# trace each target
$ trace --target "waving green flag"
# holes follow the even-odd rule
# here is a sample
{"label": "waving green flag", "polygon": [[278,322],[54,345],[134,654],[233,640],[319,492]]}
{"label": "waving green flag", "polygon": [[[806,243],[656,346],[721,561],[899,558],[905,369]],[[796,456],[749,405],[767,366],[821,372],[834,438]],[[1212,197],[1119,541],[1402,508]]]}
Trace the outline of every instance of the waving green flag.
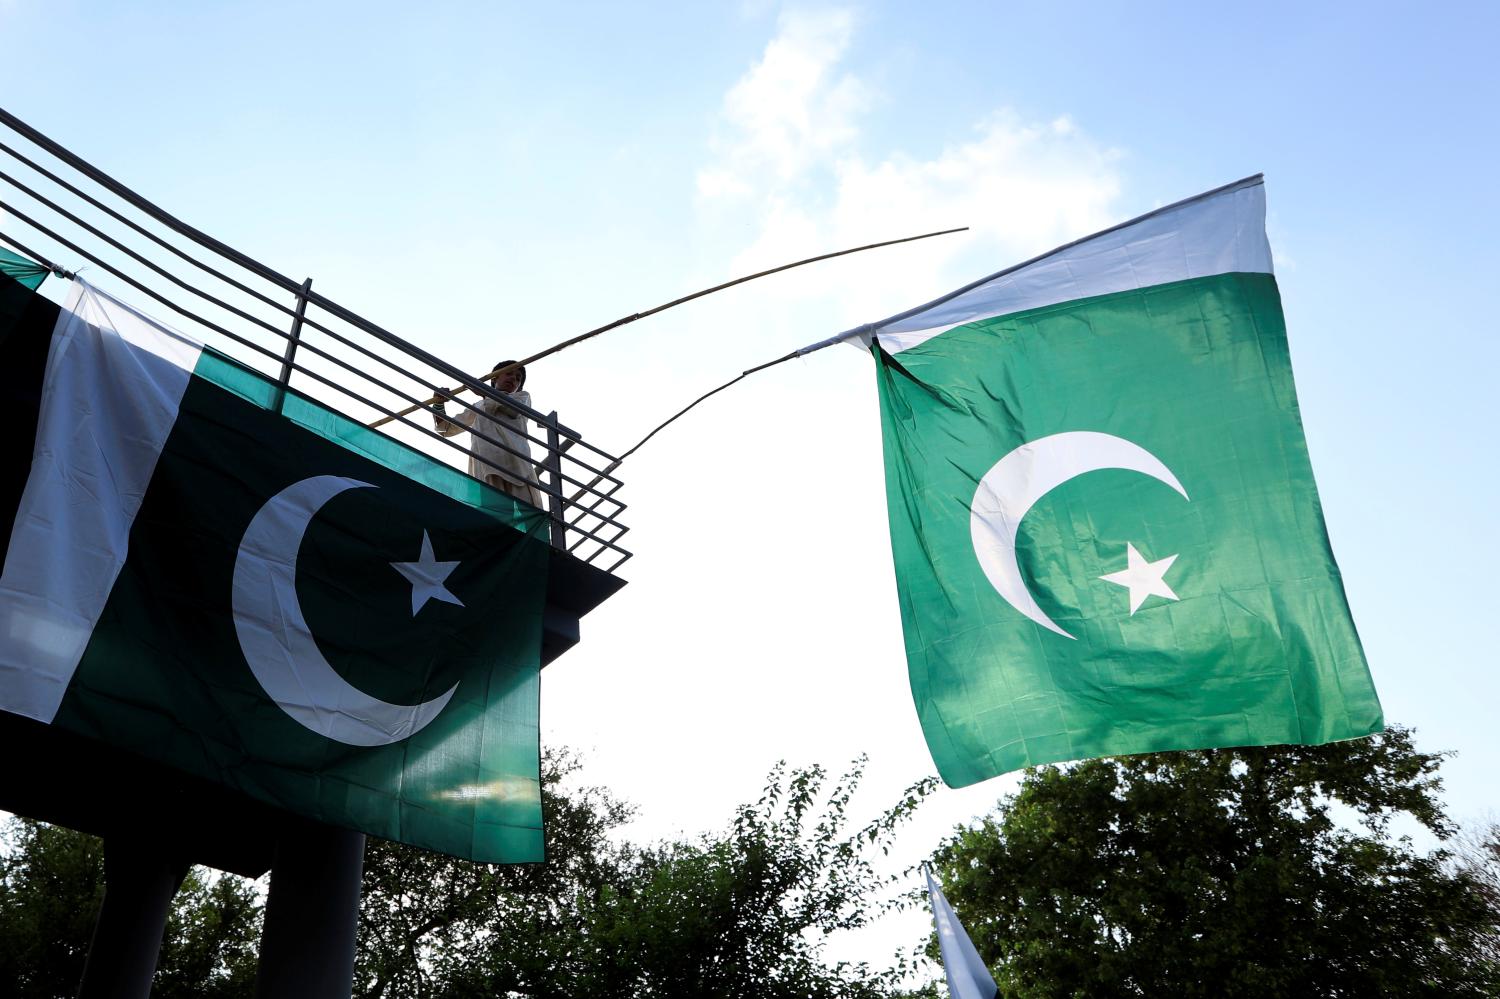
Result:
{"label": "waving green flag", "polygon": [[891,532],[913,695],[938,772],[954,787],[1044,762],[1173,749],[1335,741],[1380,731],[1383,718],[1328,542],[1297,407],[1280,302],[1264,230],[1264,189],[1258,176],[1137,219],[979,282],[936,302],[870,328],[879,380]]}

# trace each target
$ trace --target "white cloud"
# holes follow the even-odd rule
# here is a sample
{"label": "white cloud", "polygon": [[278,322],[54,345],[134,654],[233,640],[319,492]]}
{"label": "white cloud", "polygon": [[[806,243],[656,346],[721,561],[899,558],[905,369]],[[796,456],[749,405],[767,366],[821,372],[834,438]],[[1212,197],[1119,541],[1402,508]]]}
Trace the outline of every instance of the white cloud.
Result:
{"label": "white cloud", "polygon": [[849,45],[855,20],[847,9],[814,13],[787,13],[780,17],[778,34],[767,46],[762,57],[725,96],[722,115],[729,136],[718,141],[719,162],[699,173],[699,194],[708,198],[749,195],[755,192],[753,177],[768,176],[778,183],[792,182],[821,160],[852,142],[856,133],[854,120],[867,104],[866,88],[853,76],[834,72]]}
{"label": "white cloud", "polygon": [[827,250],[967,224],[970,233],[851,258],[851,266],[819,265],[756,288],[764,298],[822,301],[849,324],[874,320],[1118,220],[1113,204],[1119,193],[1118,154],[1095,141],[1067,115],[1032,123],[1010,109],[997,108],[928,159],[894,148],[872,151],[862,148],[861,120],[880,111],[871,88],[843,66],[854,38],[854,18],[844,11],[784,16],[763,55],[725,96],[712,159],[698,174],[699,202],[706,219],[752,232],[728,270],[742,274]]}

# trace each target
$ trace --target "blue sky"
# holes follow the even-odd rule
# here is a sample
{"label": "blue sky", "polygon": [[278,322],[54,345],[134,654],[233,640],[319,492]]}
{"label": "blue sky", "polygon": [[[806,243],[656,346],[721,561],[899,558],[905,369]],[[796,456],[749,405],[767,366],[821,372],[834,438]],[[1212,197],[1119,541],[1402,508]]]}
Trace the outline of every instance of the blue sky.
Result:
{"label": "blue sky", "polygon": [[[537,365],[527,388],[599,444],[621,450],[684,402],[740,370],[857,323],[880,318],[1066,240],[1255,171],[1267,174],[1270,224],[1307,432],[1332,537],[1388,719],[1418,726],[1423,748],[1458,751],[1446,770],[1453,814],[1472,819],[1495,807],[1497,655],[1483,631],[1494,612],[1497,325],[1488,304],[1497,264],[1495,5],[1264,4],[1219,11],[1188,3],[737,5],[79,4],[0,0],[0,104],[190,222],[473,370],[735,275],[816,252],[960,224],[971,234],[853,258],[712,297]],[[627,590],[584,623],[584,643],[544,674],[544,737],[588,749],[594,777],[642,805],[639,836],[698,831],[722,822],[777,758],[837,765],[871,752],[871,809],[929,768],[907,692],[885,522],[874,389],[868,359],[842,347],[764,374],[715,400],[625,465],[636,552]],[[912,860],[1015,784],[1005,778],[938,798],[906,840]],[[876,961],[922,932],[919,918],[849,943],[850,953]]]}

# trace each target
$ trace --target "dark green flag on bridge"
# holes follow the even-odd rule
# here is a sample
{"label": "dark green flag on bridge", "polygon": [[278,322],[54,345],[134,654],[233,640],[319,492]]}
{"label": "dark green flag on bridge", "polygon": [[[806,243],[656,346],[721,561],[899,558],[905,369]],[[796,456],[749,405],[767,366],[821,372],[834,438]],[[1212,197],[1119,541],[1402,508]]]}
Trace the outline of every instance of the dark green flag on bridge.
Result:
{"label": "dark green flag on bridge", "polygon": [[912,690],[926,739],[942,777],[956,787],[1039,763],[1162,750],[1343,740],[1380,731],[1383,718],[1327,537],[1298,411],[1281,306],[1264,229],[1264,188],[1258,176],[1137,219],[988,278],[924,307],[861,331],[874,346],[881,404],[890,524]]}
{"label": "dark green flag on bridge", "polygon": [[475,860],[513,863],[542,860],[537,701],[548,552],[545,514],[291,392],[279,400],[273,383],[78,281],[61,308],[1,274],[0,393],[12,418],[0,487],[0,523],[6,542],[0,581],[0,707],[215,781],[305,816]]}

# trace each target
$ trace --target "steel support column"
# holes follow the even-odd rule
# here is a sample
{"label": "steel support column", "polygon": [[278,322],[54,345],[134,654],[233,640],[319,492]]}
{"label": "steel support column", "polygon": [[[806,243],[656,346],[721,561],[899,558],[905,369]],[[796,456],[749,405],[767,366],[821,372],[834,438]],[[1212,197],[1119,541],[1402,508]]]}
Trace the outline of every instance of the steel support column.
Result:
{"label": "steel support column", "polygon": [[272,867],[256,983],[256,995],[262,999],[347,999],[351,994],[365,836],[359,832],[308,822],[290,824],[278,840]]}
{"label": "steel support column", "polygon": [[113,834],[104,839],[106,891],[96,924],[78,993],[79,999],[148,999],[171,901],[190,866],[157,843]]}

